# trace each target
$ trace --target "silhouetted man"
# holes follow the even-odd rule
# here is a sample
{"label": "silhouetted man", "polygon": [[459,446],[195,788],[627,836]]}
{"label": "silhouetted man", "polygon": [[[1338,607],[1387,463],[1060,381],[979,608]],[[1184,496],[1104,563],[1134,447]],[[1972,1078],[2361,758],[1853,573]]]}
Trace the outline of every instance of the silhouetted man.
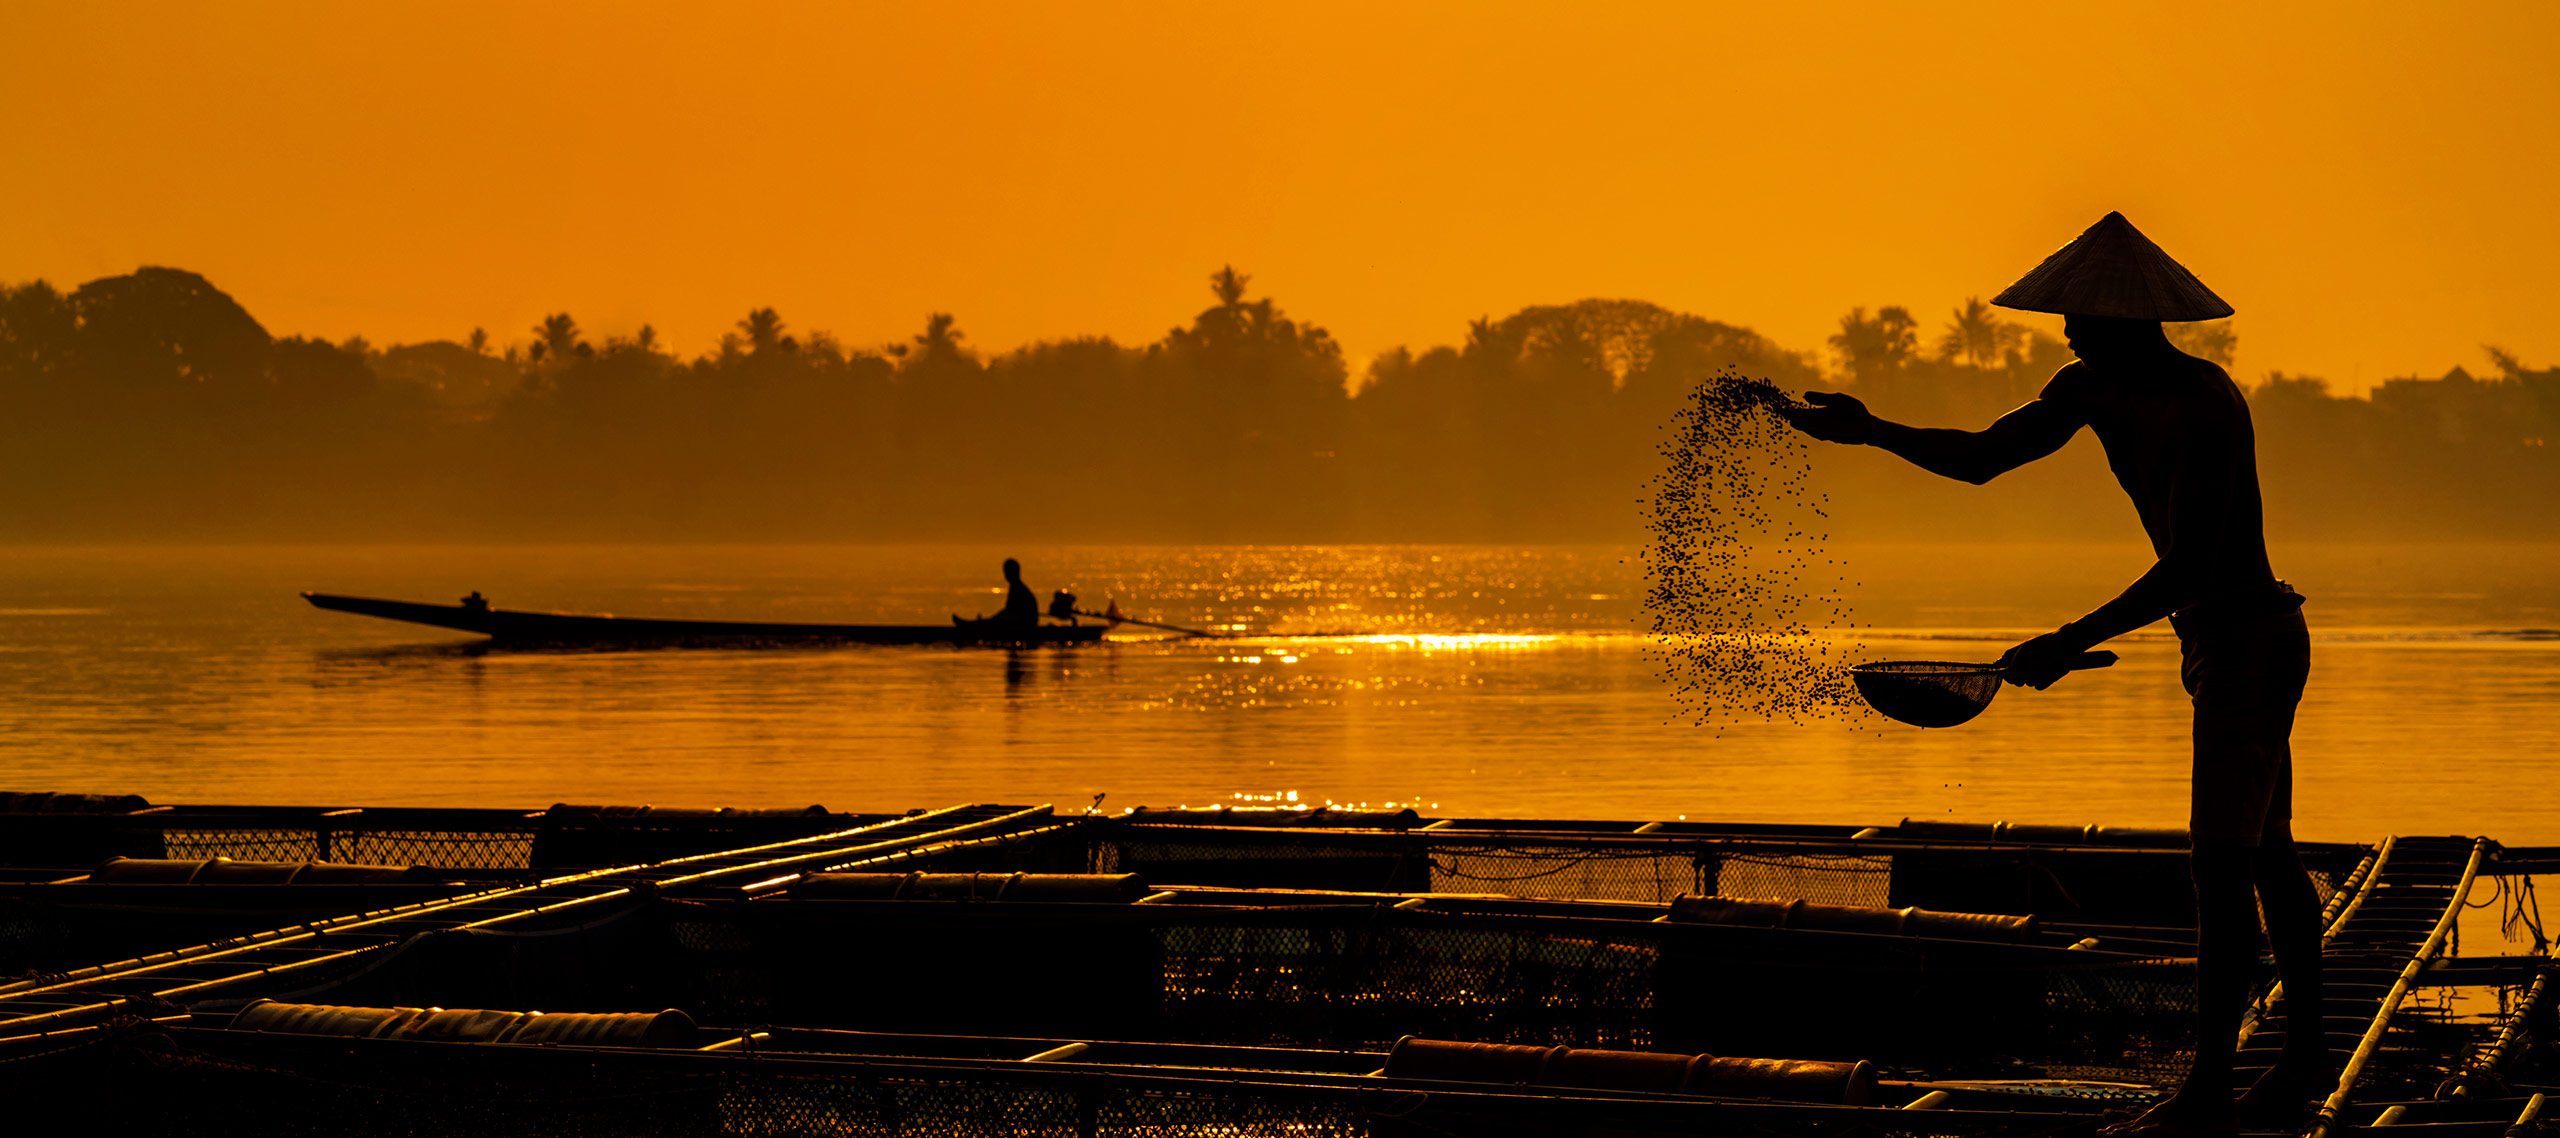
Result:
{"label": "silhouetted man", "polygon": [[[2329,1090],[2330,1061],[2322,1047],[2319,903],[2292,838],[2289,734],[2308,671],[2309,649],[2300,596],[2274,576],[2265,547],[2251,421],[2242,392],[2219,366],[2180,353],[2165,338],[2160,322],[2217,319],[2233,310],[2117,213],[2111,213],[1994,300],[2005,307],[2062,314],[2075,362],[2061,369],[2037,397],[1980,432],[1916,428],[1879,419],[1846,394],[1808,393],[1810,407],[1788,413],[1796,428],[1818,439],[1881,447],[1931,472],[1977,484],[2059,450],[2084,426],[2094,429],[2155,550],[2157,562],[2119,595],[2077,620],[2011,648],[2002,659],[2008,681],[2044,689],[2091,647],[2168,616],[2182,642],[2182,682],[2193,698],[2192,873],[2198,904],[2198,1015],[2194,1066],[2174,1096],[2112,1132],[2149,1138],[2233,1133],[2237,1116],[2290,1108]],[[2280,1061],[2235,1102],[2232,1091],[2237,1030],[2251,986],[2260,908],[2285,984],[2286,1043]]]}
{"label": "silhouetted man", "polygon": [[1003,609],[989,620],[1008,626],[1038,627],[1041,609],[1035,593],[1023,582],[1019,560],[1008,558],[1001,566],[1008,585],[1007,601]]}

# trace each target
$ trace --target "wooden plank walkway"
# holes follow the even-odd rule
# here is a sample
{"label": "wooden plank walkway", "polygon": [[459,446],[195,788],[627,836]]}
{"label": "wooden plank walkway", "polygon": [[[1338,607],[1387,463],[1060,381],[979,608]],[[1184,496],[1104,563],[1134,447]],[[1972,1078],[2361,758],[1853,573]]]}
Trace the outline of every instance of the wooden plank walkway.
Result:
{"label": "wooden plank walkway", "polygon": [[246,997],[398,945],[417,934],[450,929],[486,928],[582,908],[598,908],[667,891],[748,883],[788,873],[829,869],[920,846],[995,835],[1044,822],[1052,815],[1049,806],[964,805],[915,814],[811,837],[648,864],[602,869],[374,912],[361,913],[159,954],[0,984],[0,1038],[55,1030],[208,998]]}
{"label": "wooden plank walkway", "polygon": [[2525,1095],[2485,1099],[2423,1100],[2404,1102],[2359,1104],[2362,1112],[2374,1116],[2358,1130],[2388,1128],[2409,1138],[2526,1138],[2536,1132],[2535,1125],[2547,1112],[2544,1092]]}
{"label": "wooden plank walkway", "polygon": [[[2360,886],[2333,908],[2323,941],[2325,999],[2321,1013],[2324,1045],[2341,1068],[2341,1077],[2305,1132],[2306,1138],[2327,1138],[2336,1129],[2393,1018],[2426,966],[2442,952],[2491,844],[2487,839],[2463,837],[2397,837],[2387,840],[2360,874]],[[2235,1073],[2235,1091],[2247,1088],[2275,1061],[2285,1044],[2286,1005],[2280,988],[2243,1032]]]}

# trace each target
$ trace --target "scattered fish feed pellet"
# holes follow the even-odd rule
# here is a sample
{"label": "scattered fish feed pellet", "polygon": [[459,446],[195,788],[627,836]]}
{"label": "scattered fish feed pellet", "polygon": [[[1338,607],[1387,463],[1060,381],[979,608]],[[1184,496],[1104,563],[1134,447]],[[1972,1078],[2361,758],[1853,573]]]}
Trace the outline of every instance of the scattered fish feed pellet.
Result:
{"label": "scattered fish feed pellet", "polygon": [[1658,444],[1667,466],[1650,485],[1649,539],[1642,551],[1648,591],[1640,620],[1650,624],[1657,672],[1671,691],[1679,716],[1700,725],[1783,719],[1798,723],[1864,711],[1845,667],[1860,648],[1844,635],[1852,628],[1840,563],[1826,555],[1827,500],[1809,487],[1810,446],[1777,412],[1791,400],[1775,386],[1728,368],[1696,386]]}

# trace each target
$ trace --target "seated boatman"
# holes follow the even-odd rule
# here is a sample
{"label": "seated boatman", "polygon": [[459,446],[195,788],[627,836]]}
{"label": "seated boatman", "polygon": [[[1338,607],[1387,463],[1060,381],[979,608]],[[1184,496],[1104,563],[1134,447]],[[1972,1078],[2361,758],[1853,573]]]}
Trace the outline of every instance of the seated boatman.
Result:
{"label": "seated boatman", "polygon": [[1017,630],[1036,629],[1040,623],[1041,610],[1035,595],[1022,580],[1020,562],[1009,557],[1003,563],[1003,572],[1008,584],[1006,603],[997,614],[973,619],[952,615],[954,626],[993,626]]}
{"label": "seated boatman", "polygon": [[1003,609],[989,621],[1010,627],[1035,628],[1039,625],[1041,610],[1035,593],[1023,582],[1019,560],[1008,558],[1003,563],[1002,570],[1008,584],[1007,599]]}
{"label": "seated boatman", "polygon": [[[2297,855],[2290,826],[2292,778],[2289,735],[2310,663],[2301,597],[2274,576],[2266,550],[2251,421],[2243,394],[2220,367],[2176,350],[2160,323],[2221,318],[2233,310],[2123,218],[2112,212],[1994,300],[2005,307],[2062,314],[2076,362],[2061,368],[2037,398],[1978,432],[1916,428],[1880,419],[1847,394],[1815,393],[1787,416],[1799,430],[1820,440],[1880,447],[1933,473],[1977,484],[2059,450],[2084,426],[2094,429],[2155,550],[2156,563],[2115,598],[2059,629],[2012,647],[2001,660],[2008,682],[2044,688],[2062,677],[2075,657],[2103,642],[2168,616],[2182,643],[2182,683],[2193,699],[2191,870],[2198,906],[2198,1011],[2193,1066],[2176,1094],[2110,1133],[2145,1138],[2235,1133],[2239,1117],[2266,1118],[2329,1092],[2335,1071],[2322,1045],[2319,901]],[[2286,1043],[2279,1060],[2234,1102],[2234,1050],[2254,971],[2261,911],[2285,986]]]}

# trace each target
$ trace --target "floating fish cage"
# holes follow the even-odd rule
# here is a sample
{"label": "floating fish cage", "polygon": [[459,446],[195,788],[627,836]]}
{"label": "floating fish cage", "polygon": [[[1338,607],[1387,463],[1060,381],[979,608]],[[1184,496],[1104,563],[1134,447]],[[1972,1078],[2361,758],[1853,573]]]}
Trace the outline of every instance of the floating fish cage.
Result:
{"label": "floating fish cage", "polygon": [[[357,1125],[414,1133],[494,1135],[1407,1135],[1690,1134],[1730,1127],[1820,1135],[1889,1132],[1965,1135],[2081,1127],[2106,1100],[2017,1085],[1880,1081],[1866,1065],[1405,1040],[1384,1051],[1336,1051],[977,1036],[908,1036],[857,1031],[695,1028],[692,1039],[644,1046],[603,1040],[537,1042],[458,1036],[333,1034],[305,1021],[298,1032],[222,1024],[256,1011],[179,1015],[127,1033],[115,1046],[127,1080],[142,1072],[162,1094],[118,1103],[121,1118],[161,1134],[340,1134]],[[521,1013],[468,1013],[492,1025],[522,1020]]]}
{"label": "floating fish cage", "polygon": [[774,809],[708,809],[562,803],[538,810],[217,805],[153,805],[140,796],[0,792],[0,865],[24,868],[85,867],[108,857],[364,863],[489,871],[562,869],[625,865],[830,832],[879,821],[888,815],[840,814],[819,805]]}
{"label": "floating fish cage", "polygon": [[558,804],[539,810],[194,805],[155,806],[139,796],[0,793],[0,976],[43,971],[250,935],[302,922],[425,902],[495,885],[518,885],[563,872],[643,863],[852,829],[892,819],[893,815],[832,813],[822,806],[748,810]]}
{"label": "floating fish cage", "polygon": [[[887,1030],[932,1031],[963,992],[986,1030],[1297,1047],[1381,1048],[1406,1035],[1539,1045],[1814,1056],[1843,1052],[1920,1069],[2011,1070],[2025,1064],[2090,1077],[2124,1078],[2175,1070],[2174,1042],[2192,1019],[2188,970],[2173,943],[2025,929],[1970,915],[1833,907],[1824,915],[1871,923],[1827,924],[1804,912],[1793,927],[1680,903],[1540,901],[1481,896],[1173,886],[1132,899],[1031,900],[875,899],[837,894],[849,879],[896,883],[902,875],[823,874],[741,901],[669,901],[678,944],[717,946],[654,968],[659,974],[725,977],[730,986],[696,996],[728,1019],[860,1022]],[[959,875],[995,894],[1007,875]],[[1917,917],[1908,931],[1874,927],[1877,918]],[[1915,927],[1972,920],[1985,928]]]}
{"label": "floating fish cage", "polygon": [[[1044,807],[964,806],[901,814],[689,813],[559,807],[510,816],[588,843],[562,866],[366,865],[117,852],[67,874],[39,827],[16,831],[0,813],[0,851],[32,868],[0,884],[0,950],[20,954],[0,992],[0,1081],[15,1089],[97,1087],[138,1125],[171,1133],[342,1132],[354,1117],[407,1133],[927,1134],[1668,1134],[1731,1127],[1810,1133],[2066,1133],[2182,1077],[2193,1019],[2192,923],[2182,832],[1924,822],[1838,827],[1436,817],[1336,810],[1182,810],[1059,818]],[[2552,1070],[2551,994],[2540,954],[2459,957],[2450,934],[2463,905],[2489,893],[2526,918],[2532,875],[2560,865],[2560,851],[2510,850],[2477,839],[2398,838],[2304,848],[2325,907],[2340,1091],[2289,1129],[2316,1138],[2385,1121],[2512,1126]],[[2266,991],[2241,1037],[2243,1068],[2281,1047],[2280,991]],[[2490,1011],[2466,1018],[2430,1011],[2429,993],[2480,994]],[[180,808],[172,819],[257,816],[256,808]],[[617,865],[573,864],[645,847],[649,855]]]}

